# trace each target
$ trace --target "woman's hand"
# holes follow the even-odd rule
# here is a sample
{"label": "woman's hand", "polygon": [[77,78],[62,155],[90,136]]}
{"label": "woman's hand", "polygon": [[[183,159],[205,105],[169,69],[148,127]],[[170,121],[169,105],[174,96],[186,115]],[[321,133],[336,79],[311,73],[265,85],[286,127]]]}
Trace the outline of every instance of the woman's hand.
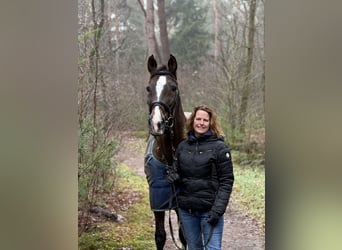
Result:
{"label": "woman's hand", "polygon": [[175,166],[173,165],[171,166],[167,165],[166,168],[167,175],[167,179],[170,184],[177,182],[179,179],[180,178],[177,172],[177,170]]}
{"label": "woman's hand", "polygon": [[217,213],[213,211],[209,211],[207,221],[210,225],[215,226],[218,222],[220,217]]}

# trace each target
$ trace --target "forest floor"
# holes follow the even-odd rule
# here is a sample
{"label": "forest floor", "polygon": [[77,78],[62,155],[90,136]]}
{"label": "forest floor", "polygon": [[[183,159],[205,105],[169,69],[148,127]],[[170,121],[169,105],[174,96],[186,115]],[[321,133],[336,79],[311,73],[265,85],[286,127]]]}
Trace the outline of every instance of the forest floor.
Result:
{"label": "forest floor", "polygon": [[[224,227],[222,245],[222,249],[227,250],[265,250],[265,236],[264,231],[255,220],[247,216],[241,211],[239,210],[237,205],[234,200],[234,193],[233,191],[229,205],[224,216]],[[139,150],[135,150],[130,147],[126,147],[124,143],[134,144],[135,141],[142,140],[126,134],[122,139],[119,153],[116,157],[117,160],[124,163],[134,170],[138,175],[145,176],[144,171],[144,153]],[[169,214],[167,211],[165,221],[165,227],[167,234],[167,239],[164,250],[172,250],[177,249],[172,240],[169,230],[168,218]],[[171,213],[173,229],[174,232],[177,232],[177,222],[175,214]],[[174,233],[178,243],[177,233]]]}

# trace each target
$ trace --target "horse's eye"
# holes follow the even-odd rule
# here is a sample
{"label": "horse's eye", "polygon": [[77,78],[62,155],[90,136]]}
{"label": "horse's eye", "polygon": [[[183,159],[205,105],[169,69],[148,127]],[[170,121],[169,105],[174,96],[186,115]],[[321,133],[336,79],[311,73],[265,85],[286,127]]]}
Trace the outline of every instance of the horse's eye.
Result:
{"label": "horse's eye", "polygon": [[176,91],[177,90],[177,86],[173,86],[171,87],[172,91]]}
{"label": "horse's eye", "polygon": [[150,92],[151,91],[151,87],[149,86],[146,87],[147,92]]}

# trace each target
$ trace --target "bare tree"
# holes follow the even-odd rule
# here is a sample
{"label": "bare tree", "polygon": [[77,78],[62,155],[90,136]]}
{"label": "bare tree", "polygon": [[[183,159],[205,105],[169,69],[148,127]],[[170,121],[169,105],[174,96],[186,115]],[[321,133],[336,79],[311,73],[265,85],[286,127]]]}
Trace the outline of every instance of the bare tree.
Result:
{"label": "bare tree", "polygon": [[156,38],[155,33],[154,5],[154,1],[152,0],[147,0],[146,22],[147,41],[148,47],[148,53],[149,55],[153,54],[157,61],[158,62],[160,62],[160,55]]}
{"label": "bare tree", "polygon": [[[98,87],[99,75],[99,59],[100,61],[99,47],[102,29],[103,27],[105,18],[104,17],[104,0],[100,0],[100,22],[98,23],[97,21],[95,5],[95,0],[92,0],[91,2],[94,31],[94,46],[93,50],[90,55],[94,76],[94,82],[93,103],[93,127],[97,129],[97,101],[98,103],[97,96]],[[92,150],[94,153],[94,151],[96,147],[96,133],[93,134],[93,139]]]}
{"label": "bare tree", "polygon": [[145,23],[148,48],[148,55],[153,54],[156,60],[161,64],[166,64],[169,58],[170,52],[168,35],[166,18],[165,9],[165,0],[157,0],[158,25],[159,29],[160,47],[156,38],[155,29],[155,19],[154,10],[155,12],[154,4],[154,0],[146,0],[146,11],[143,4],[141,0],[137,0],[144,14],[145,18]]}
{"label": "bare tree", "polygon": [[242,91],[241,102],[239,113],[239,124],[240,132],[243,133],[245,132],[245,122],[247,110],[248,103],[248,99],[250,94],[250,86],[252,63],[253,59],[254,45],[255,23],[256,4],[256,0],[250,0],[249,9],[248,28],[247,51],[247,56],[245,68],[244,73],[244,78]]}
{"label": "bare tree", "polygon": [[218,57],[219,49],[220,51],[219,44],[219,34],[220,32],[219,27],[219,23],[220,17],[219,19],[218,5],[218,1],[220,0],[213,0],[213,5],[214,23],[214,60],[216,61]]}
{"label": "bare tree", "polygon": [[159,28],[160,32],[161,52],[161,63],[166,65],[170,55],[169,42],[167,28],[165,10],[165,1],[163,0],[157,0],[158,6],[158,10]]}

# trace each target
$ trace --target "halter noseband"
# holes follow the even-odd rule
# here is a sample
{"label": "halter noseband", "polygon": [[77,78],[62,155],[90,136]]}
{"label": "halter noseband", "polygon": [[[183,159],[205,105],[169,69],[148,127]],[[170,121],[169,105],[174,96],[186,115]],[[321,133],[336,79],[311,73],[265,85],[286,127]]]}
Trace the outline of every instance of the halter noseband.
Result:
{"label": "halter noseband", "polygon": [[173,126],[173,116],[171,111],[169,107],[164,103],[159,101],[155,101],[154,103],[153,101],[149,107],[149,111],[151,115],[151,113],[153,108],[157,106],[163,107],[163,109],[167,112],[168,116],[165,120],[163,119],[167,128],[172,128]]}

